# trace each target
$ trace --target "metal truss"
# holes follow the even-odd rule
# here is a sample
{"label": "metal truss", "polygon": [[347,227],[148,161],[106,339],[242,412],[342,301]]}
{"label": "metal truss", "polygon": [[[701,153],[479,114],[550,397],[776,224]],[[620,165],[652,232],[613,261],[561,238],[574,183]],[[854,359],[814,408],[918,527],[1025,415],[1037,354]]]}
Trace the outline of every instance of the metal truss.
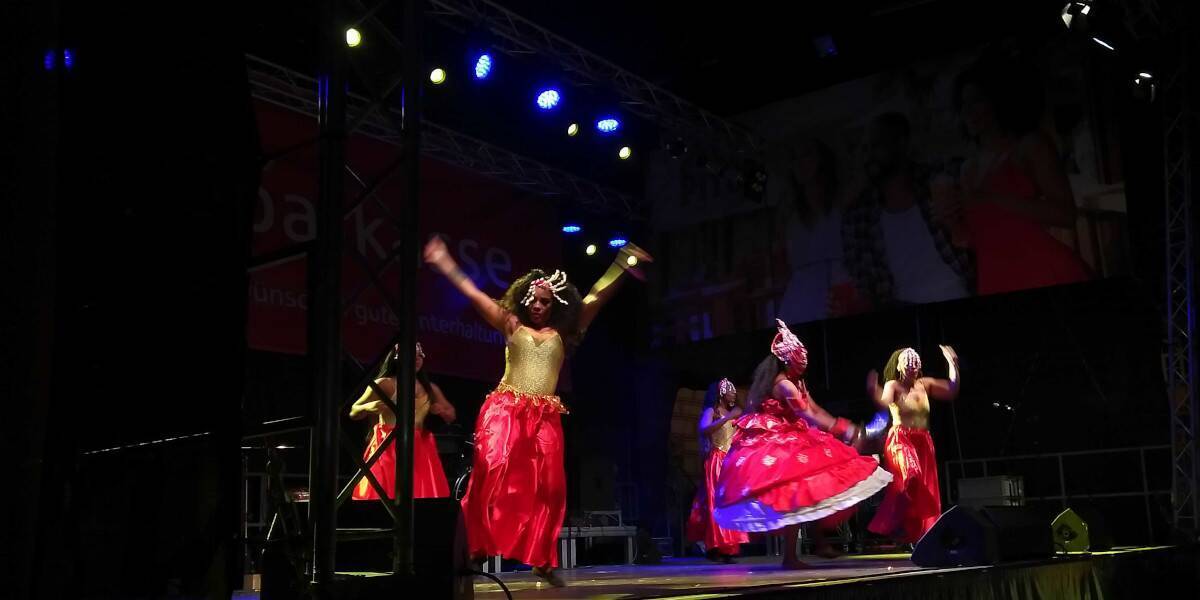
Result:
{"label": "metal truss", "polygon": [[[424,119],[421,151],[424,155],[492,177],[534,194],[556,198],[597,214],[618,216],[627,220],[643,220],[646,214],[646,208],[631,195],[580,177]],[[316,116],[318,108],[316,79],[248,54],[247,59],[252,96],[304,114]],[[378,104],[360,95],[349,94],[347,98],[347,115],[349,123],[357,123],[357,132],[394,145],[400,145],[400,133],[393,125],[400,115],[398,109],[388,108],[386,116]]]}
{"label": "metal truss", "polygon": [[1163,121],[1165,280],[1166,291],[1165,306],[1166,346],[1165,350],[1166,386],[1170,410],[1170,425],[1173,462],[1172,477],[1172,516],[1175,528],[1195,540],[1200,531],[1200,446],[1196,437],[1200,430],[1200,394],[1196,384],[1197,358],[1195,352],[1196,316],[1195,289],[1196,250],[1192,188],[1192,139],[1196,127],[1194,107],[1190,104],[1194,77],[1189,64],[1194,43],[1186,23],[1187,8],[1181,8],[1181,14],[1163,20],[1175,23],[1165,37],[1168,66],[1163,73],[1162,86],[1159,92]]}
{"label": "metal truss", "polygon": [[485,28],[498,44],[497,49],[509,55],[538,55],[558,64],[572,83],[581,86],[596,86],[616,92],[626,110],[663,128],[673,135],[685,137],[690,144],[707,146],[706,150],[727,161],[759,157],[763,150],[764,142],[749,130],[700,107],[657,85],[652,83],[488,0],[429,0],[432,17],[455,29],[469,31],[478,27]]}

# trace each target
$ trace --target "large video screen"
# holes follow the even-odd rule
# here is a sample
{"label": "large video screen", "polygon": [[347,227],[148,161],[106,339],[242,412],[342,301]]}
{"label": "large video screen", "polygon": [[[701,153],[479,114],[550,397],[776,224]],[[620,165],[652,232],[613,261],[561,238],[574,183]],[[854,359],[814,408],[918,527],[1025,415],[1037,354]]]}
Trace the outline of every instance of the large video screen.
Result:
{"label": "large video screen", "polygon": [[692,156],[657,155],[649,177],[648,193],[657,200],[655,219],[662,270],[658,310],[659,339],[684,341],[767,327],[778,316],[793,324],[891,308],[1074,283],[1126,274],[1126,203],[1112,98],[1124,92],[1093,81],[1085,46],[1065,38],[1028,43],[996,43],[861,78],[756,110],[738,118],[769,141],[762,193],[747,192],[756,173]]}

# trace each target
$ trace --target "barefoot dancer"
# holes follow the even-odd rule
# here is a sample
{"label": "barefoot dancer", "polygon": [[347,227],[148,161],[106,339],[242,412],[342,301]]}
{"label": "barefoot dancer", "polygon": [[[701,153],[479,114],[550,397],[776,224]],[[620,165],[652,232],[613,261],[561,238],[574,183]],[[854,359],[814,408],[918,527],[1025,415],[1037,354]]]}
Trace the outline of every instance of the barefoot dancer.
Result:
{"label": "barefoot dancer", "polygon": [[[809,393],[803,379],[808,363],[806,348],[782,321],[778,321],[778,332],[771,346],[771,354],[756,370],[748,401],[750,413],[737,421],[734,439],[719,478],[715,518],[723,527],[745,531],[773,531],[782,529],[786,540],[783,568],[794,569],[807,567],[797,559],[795,542],[799,524],[820,520],[818,534],[851,516],[850,508],[885,487],[892,477],[872,457],[860,456],[851,446],[862,433],[859,427],[842,418],[835,418],[819,406]],[[832,548],[819,537],[818,554],[832,554]]]}
{"label": "barefoot dancer", "polygon": [[950,402],[957,397],[960,381],[957,355],[951,347],[942,345],[941,350],[949,366],[949,379],[922,378],[920,356],[911,347],[896,351],[885,368],[886,384],[879,391],[877,376],[873,371],[867,381],[874,384],[872,395],[879,407],[890,411],[892,424],[885,441],[884,462],[893,479],[886,492],[884,500],[868,528],[872,532],[891,537],[901,543],[916,543],[941,515],[940,495],[935,450],[928,428],[930,407],[929,397]]}
{"label": "barefoot dancer", "polygon": [[690,542],[704,542],[707,557],[711,560],[732,563],[739,552],[740,544],[748,542],[748,536],[743,532],[721,528],[714,520],[713,515],[715,490],[723,462],[729,450],[734,430],[734,423],[742,414],[742,409],[739,405],[735,386],[726,378],[711,386],[705,400],[705,407],[700,419],[699,428],[704,455],[704,480],[696,495],[688,522],[687,537]]}
{"label": "barefoot dancer", "polygon": [[652,258],[631,243],[621,249],[613,263],[582,300],[565,273],[534,270],[514,281],[499,301],[482,293],[458,267],[440,238],[433,238],[424,248],[424,259],[452,282],[487,322],[506,336],[506,370],[497,388],[488,395],[480,411],[475,430],[475,452],[471,478],[463,502],[471,554],[477,558],[499,555],[516,559],[533,567],[534,573],[554,586],[564,585],[556,570],[558,563],[556,544],[566,511],[566,485],[563,458],[563,437],[560,415],[568,412],[555,392],[558,378],[567,350],[576,346],[601,307],[612,298],[627,271],[641,279],[637,265]]}

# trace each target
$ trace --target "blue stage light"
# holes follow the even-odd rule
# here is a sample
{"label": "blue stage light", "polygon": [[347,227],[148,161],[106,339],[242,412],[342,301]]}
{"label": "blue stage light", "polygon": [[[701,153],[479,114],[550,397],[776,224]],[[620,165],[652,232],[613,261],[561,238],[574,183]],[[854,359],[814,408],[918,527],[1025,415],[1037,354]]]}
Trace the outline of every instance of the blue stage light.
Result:
{"label": "blue stage light", "polygon": [[56,64],[57,53],[53,50],[48,50],[44,56],[44,62],[43,62],[45,70],[50,71],[54,69]]}
{"label": "blue stage light", "polygon": [[475,63],[475,77],[480,80],[485,79],[489,76],[493,65],[493,58],[488,54],[484,53],[484,54],[479,55]]}
{"label": "blue stage light", "polygon": [[575,224],[566,224],[562,226],[562,232],[569,234],[573,234],[578,233],[582,231],[582,226]]}
{"label": "blue stage light", "polygon": [[543,89],[538,95],[536,101],[539,108],[547,111],[553,109],[559,104],[561,97],[560,93],[557,89],[551,88]]}
{"label": "blue stage light", "polygon": [[616,132],[620,127],[620,123],[618,119],[611,117],[607,117],[596,121],[596,128],[599,132],[607,134]]}
{"label": "blue stage light", "polygon": [[63,49],[63,63],[64,67],[68,70],[72,69],[74,60],[73,53],[72,49]]}
{"label": "blue stage light", "polygon": [[616,236],[608,242],[609,246],[613,248],[620,248],[626,245],[628,241],[622,237]]}

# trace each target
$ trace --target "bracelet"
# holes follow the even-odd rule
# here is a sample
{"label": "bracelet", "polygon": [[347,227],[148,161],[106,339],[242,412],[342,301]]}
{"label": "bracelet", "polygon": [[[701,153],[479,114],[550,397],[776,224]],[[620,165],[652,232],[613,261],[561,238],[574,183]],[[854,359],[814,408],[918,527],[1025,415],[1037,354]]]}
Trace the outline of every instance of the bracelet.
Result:
{"label": "bracelet", "polygon": [[847,419],[841,418],[840,417],[836,419],[834,425],[827,431],[830,435],[842,441],[845,441],[845,435],[848,431],[851,424]]}

